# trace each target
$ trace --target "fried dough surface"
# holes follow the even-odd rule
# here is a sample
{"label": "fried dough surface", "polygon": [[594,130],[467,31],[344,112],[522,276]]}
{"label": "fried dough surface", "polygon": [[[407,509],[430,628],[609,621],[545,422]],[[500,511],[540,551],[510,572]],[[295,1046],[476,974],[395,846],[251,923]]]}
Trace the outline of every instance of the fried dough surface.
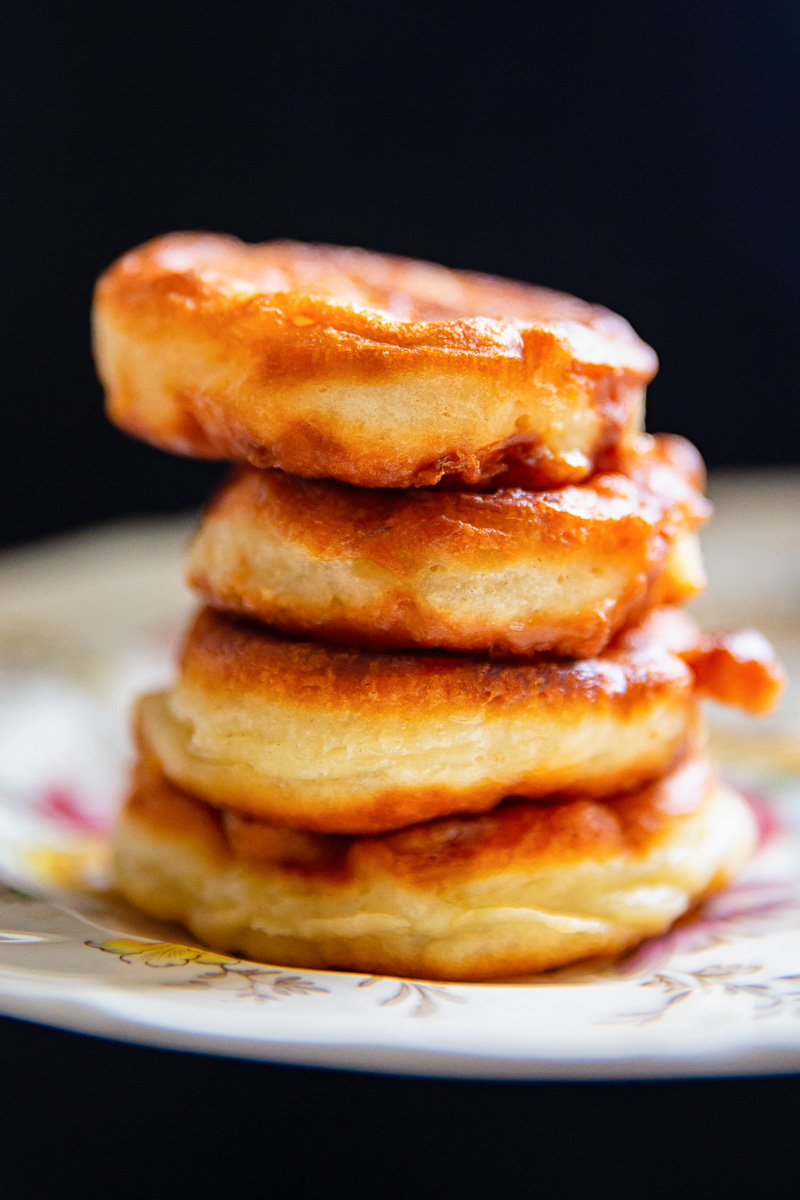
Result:
{"label": "fried dough surface", "polygon": [[554,968],[591,956],[615,954],[665,929],[699,897],[728,883],[755,845],[755,821],[741,797],[718,783],[704,758],[690,758],[654,785],[604,801],[576,800],[558,803],[506,802],[487,815],[443,818],[379,837],[346,837],[301,833],[217,810],[175,787],[164,777],[154,759],[146,756],[137,769],[134,789],[116,834],[116,872],[121,893],[150,915],[184,923],[199,939],[219,951],[285,965],[403,974],[432,979],[481,980]]}
{"label": "fried dough surface", "polygon": [[231,237],[188,233],[160,237],[124,255],[103,274],[96,289],[93,320],[96,358],[110,416],[123,430],[176,453],[246,462],[312,478],[333,478],[369,488],[431,484],[448,475],[474,484],[515,463],[532,487],[579,481],[591,474],[601,453],[641,428],[645,386],[657,371],[657,357],[620,316],[566,295],[511,281],[354,249],[287,242],[247,245]]}
{"label": "fried dough surface", "polygon": [[506,796],[603,795],[642,784],[666,770],[698,728],[694,673],[662,640],[644,638],[585,661],[503,662],[443,653],[396,654],[361,651],[294,640],[249,623],[237,622],[207,609],[200,613],[187,637],[178,679],[171,691],[146,697],[139,706],[139,738],[156,752],[171,780],[213,803],[262,816],[297,829],[347,833],[382,832],[447,813],[487,811]]}
{"label": "fried dough surface", "polygon": [[508,487],[488,494],[427,489],[393,490],[361,489],[331,481],[306,481],[280,472],[242,468],[222,487],[207,511],[186,560],[188,583],[212,607],[256,618],[291,633],[362,646],[405,648],[418,646],[514,655],[546,652],[559,656],[586,657],[600,652],[624,623],[653,603],[681,603],[697,593],[705,582],[695,530],[712,511],[694,482],[703,474],[699,454],[681,438],[643,436],[614,472],[599,473],[583,484],[540,492]]}

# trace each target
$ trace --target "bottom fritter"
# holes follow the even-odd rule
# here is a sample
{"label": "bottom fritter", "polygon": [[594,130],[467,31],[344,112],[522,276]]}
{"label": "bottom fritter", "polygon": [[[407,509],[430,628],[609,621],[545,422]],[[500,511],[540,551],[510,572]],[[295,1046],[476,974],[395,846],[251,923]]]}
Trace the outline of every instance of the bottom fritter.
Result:
{"label": "bottom fritter", "polygon": [[440,818],[385,835],[356,837],[301,833],[214,808],[171,785],[152,756],[142,761],[116,837],[116,872],[121,893],[152,916],[182,922],[202,941],[218,951],[288,966],[343,969],[456,981],[485,980],[556,968],[588,957],[614,955],[665,929],[703,895],[726,884],[747,859],[756,842],[755,821],[744,800],[716,779],[707,759],[695,755],[653,785],[602,801],[572,800],[550,804],[509,799],[488,814]]}

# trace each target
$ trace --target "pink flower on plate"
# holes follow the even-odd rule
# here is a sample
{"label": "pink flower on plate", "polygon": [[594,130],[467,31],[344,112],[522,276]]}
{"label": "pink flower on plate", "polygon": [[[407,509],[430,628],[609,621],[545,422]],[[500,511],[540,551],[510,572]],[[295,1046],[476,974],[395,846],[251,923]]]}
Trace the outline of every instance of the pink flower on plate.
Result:
{"label": "pink flower on plate", "polygon": [[36,814],[49,821],[79,833],[106,833],[109,828],[109,819],[87,811],[77,790],[69,784],[52,784],[43,788],[35,798],[33,807]]}
{"label": "pink flower on plate", "polygon": [[738,792],[747,802],[756,821],[758,829],[759,846],[762,846],[784,829],[777,807],[761,794],[755,791],[739,787]]}
{"label": "pink flower on plate", "polygon": [[796,880],[786,881],[754,881],[731,887],[708,900],[681,918],[664,934],[645,941],[613,967],[616,974],[631,975],[650,970],[664,963],[671,955],[702,949],[731,935],[762,931],[772,922],[780,921],[795,912],[800,904],[800,886]]}
{"label": "pink flower on plate", "polygon": [[[782,921],[800,908],[800,879],[791,878],[776,880],[755,880],[732,886],[711,897],[682,916],[665,934],[646,940],[616,964],[615,973],[624,975],[637,974],[663,964],[673,953],[685,953],[704,948],[731,935],[762,931],[771,923]],[[757,792],[739,788],[739,792],[746,799],[757,822],[759,849],[784,830],[776,805]]]}

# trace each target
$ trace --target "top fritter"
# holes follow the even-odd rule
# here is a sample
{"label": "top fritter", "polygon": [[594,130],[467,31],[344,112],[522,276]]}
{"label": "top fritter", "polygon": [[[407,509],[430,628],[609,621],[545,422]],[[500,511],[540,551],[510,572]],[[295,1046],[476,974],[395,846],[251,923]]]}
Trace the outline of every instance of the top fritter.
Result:
{"label": "top fritter", "polygon": [[474,485],[514,465],[530,488],[580,481],[592,473],[602,452],[641,428],[645,386],[658,369],[655,354],[617,314],[566,295],[498,278],[360,250],[286,242],[246,245],[231,237],[172,233],[122,256],[98,281],[94,307],[95,348],[100,376],[107,390],[109,414],[124,430],[176,453],[241,460],[307,477],[330,477],[370,488],[430,485],[449,475]]}

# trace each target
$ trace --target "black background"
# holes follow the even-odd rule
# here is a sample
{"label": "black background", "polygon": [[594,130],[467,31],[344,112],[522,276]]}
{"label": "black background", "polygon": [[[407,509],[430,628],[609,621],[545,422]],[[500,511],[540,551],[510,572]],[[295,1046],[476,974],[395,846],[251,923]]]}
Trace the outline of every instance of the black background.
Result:
{"label": "black background", "polygon": [[113,258],[142,240],[174,228],[222,229],[252,240],[283,236],[367,246],[505,274],[570,290],[623,312],[660,353],[663,369],[650,394],[650,428],[680,431],[697,441],[711,465],[790,463],[800,458],[800,421],[795,390],[798,318],[800,154],[800,11],[794,2],[608,5],[592,0],[546,5],[272,5],[155,3],[84,5],[29,0],[3,8],[4,174],[8,211],[3,226],[3,372],[0,543],[118,514],[194,505],[220,472],[217,466],[177,460],[125,439],[105,423],[89,354],[87,316],[93,279]]}
{"label": "black background", "polygon": [[[58,4],[29,0],[2,8],[3,315],[0,542],[10,543],[115,515],[195,505],[219,473],[219,467],[174,459],[123,438],[104,421],[89,352],[87,319],[92,283],[101,268],[135,243],[173,228],[210,228],[257,240],[280,236],[359,244],[546,283],[607,304],[626,315],[661,354],[662,371],[650,394],[650,428],[679,430],[696,440],[712,466],[797,463],[800,425],[795,389],[798,317],[800,157],[800,11],[794,2],[650,4],[382,5]],[[310,1171],[319,1188],[382,1196],[392,1183],[409,1196],[452,1193],[453,1180],[470,1172],[475,1190],[539,1189],[545,1171],[555,1171],[555,1194],[576,1194],[578,1181],[671,1195],[743,1187],[749,1170],[771,1183],[796,1125],[797,1079],[630,1085],[511,1085],[375,1079],[180,1056],[95,1041],[0,1021],[5,1133],[15,1150],[30,1139],[29,1172],[61,1166],[46,1150],[60,1136],[81,1156],[77,1172],[144,1195],[207,1164],[207,1186],[229,1191],[241,1176],[294,1165],[293,1195],[305,1195]]]}
{"label": "black background", "polygon": [[[210,1196],[240,1200],[464,1200],[587,1200],[643,1198],[722,1200],[795,1195],[797,1174],[798,1077],[617,1083],[504,1083],[377,1076],[296,1068],[175,1053],[103,1041],[0,1018],[3,1082],[0,1092],[0,1145],[4,1148],[2,1194],[10,1200],[79,1196],[192,1198]],[[10,1182],[15,1165],[19,1173],[16,1187]]]}
{"label": "black background", "polygon": [[600,1197],[693,1198],[788,1197],[797,1190],[797,1077],[679,1082],[530,1084],[418,1079],[314,1071],[151,1050],[0,1020],[4,1083],[0,1096],[0,1141],[5,1147],[2,1188],[7,1200],[29,1200],[76,1195],[112,1197],[241,1197],[274,1200],[385,1200],[399,1195],[405,1200],[567,1200]]}

